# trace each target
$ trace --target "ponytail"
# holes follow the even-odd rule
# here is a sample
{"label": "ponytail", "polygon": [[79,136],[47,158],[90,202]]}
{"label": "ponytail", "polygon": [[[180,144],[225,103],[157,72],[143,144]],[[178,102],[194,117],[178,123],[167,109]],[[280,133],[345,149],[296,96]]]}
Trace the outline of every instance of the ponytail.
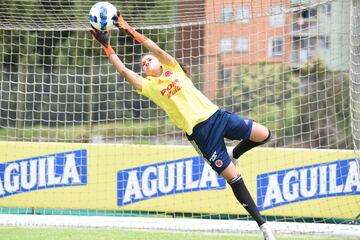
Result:
{"label": "ponytail", "polygon": [[191,74],[190,70],[189,70],[187,65],[183,63],[179,62],[179,64],[182,69],[188,78],[191,78],[192,75]]}

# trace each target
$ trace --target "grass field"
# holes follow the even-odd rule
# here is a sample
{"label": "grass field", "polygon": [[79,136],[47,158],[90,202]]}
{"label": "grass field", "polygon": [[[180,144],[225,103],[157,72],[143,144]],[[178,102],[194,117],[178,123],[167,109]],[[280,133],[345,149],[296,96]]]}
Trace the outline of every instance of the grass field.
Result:
{"label": "grass field", "polygon": [[[260,233],[255,235],[227,234],[205,233],[198,233],[168,232],[146,231],[135,230],[133,231],[118,229],[120,230],[110,229],[97,229],[75,228],[34,228],[4,227],[0,227],[0,239],[3,240],[216,240],[261,240],[263,239]],[[276,237],[279,240],[338,240],[340,237],[310,236],[280,235]],[[351,238],[341,237],[342,240],[354,240],[357,238]]]}

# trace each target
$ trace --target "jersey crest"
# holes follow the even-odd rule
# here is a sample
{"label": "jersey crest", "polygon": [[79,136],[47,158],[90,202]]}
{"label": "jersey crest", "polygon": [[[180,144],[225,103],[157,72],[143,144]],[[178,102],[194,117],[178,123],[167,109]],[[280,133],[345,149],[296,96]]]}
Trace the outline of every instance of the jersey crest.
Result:
{"label": "jersey crest", "polygon": [[165,77],[169,77],[174,73],[170,70],[167,70],[168,71],[165,71],[164,75]]}

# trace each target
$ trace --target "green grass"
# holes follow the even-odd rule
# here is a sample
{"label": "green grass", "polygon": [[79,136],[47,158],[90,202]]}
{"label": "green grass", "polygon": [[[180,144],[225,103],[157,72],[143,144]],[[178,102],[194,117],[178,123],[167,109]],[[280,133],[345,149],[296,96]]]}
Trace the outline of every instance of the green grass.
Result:
{"label": "green grass", "polygon": [[[204,233],[198,233],[168,232],[131,230],[113,229],[102,229],[70,228],[38,228],[0,227],[0,239],[3,240],[76,240],[261,240],[263,239],[260,233],[252,235],[230,234]],[[287,235],[281,235],[276,238],[279,240],[338,240],[339,238],[332,237]],[[342,240],[355,240],[355,238],[351,238],[341,237]]]}

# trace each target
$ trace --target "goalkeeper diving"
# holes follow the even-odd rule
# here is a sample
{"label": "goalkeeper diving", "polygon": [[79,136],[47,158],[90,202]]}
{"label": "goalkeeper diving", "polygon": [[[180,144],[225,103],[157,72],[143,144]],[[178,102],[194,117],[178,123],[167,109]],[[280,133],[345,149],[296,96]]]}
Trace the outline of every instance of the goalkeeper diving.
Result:
{"label": "goalkeeper diving", "polygon": [[[177,60],[162,49],[153,41],[137,31],[128,24],[118,12],[115,24],[118,28],[123,30],[144,47],[150,51],[141,58],[140,63],[146,77],[140,75],[127,68],[114,51],[110,44],[109,37],[109,32],[99,31],[92,27],[91,34],[100,44],[109,60],[117,71],[135,88],[138,93],[147,97],[164,110],[175,125],[185,132],[188,139],[203,159],[219,174],[224,178],[231,187],[236,198],[239,202],[256,221],[263,235],[265,240],[274,240],[275,238],[269,225],[259,211],[236,167],[239,157],[247,151],[257,146],[264,144],[271,139],[271,130],[249,118],[243,117],[219,107],[213,103],[193,85],[188,73],[177,61]],[[225,143],[224,138],[241,141],[228,153]]]}

